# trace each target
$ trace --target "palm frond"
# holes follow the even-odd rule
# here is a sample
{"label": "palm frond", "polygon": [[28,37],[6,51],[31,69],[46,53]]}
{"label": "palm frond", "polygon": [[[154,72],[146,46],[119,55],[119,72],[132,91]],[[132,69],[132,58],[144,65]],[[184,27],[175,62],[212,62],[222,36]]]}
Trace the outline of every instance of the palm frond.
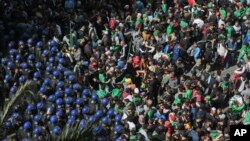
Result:
{"label": "palm frond", "polygon": [[19,87],[14,97],[6,104],[4,105],[6,105],[3,110],[3,114],[1,118],[1,123],[5,122],[8,118],[9,116],[13,111],[14,107],[24,101],[22,100],[27,97],[31,98],[32,100],[37,101],[38,97],[36,94],[37,90],[36,84],[33,82],[27,81],[27,82]]}

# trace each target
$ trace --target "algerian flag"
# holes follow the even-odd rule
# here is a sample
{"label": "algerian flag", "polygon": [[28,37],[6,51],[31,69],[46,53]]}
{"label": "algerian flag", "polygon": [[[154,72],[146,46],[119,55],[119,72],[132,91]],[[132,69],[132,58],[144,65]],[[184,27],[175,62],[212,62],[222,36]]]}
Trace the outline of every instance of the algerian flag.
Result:
{"label": "algerian flag", "polygon": [[116,88],[112,90],[112,95],[113,99],[115,97],[120,97],[121,93],[120,89]]}
{"label": "algerian flag", "polygon": [[99,89],[101,90],[99,90],[95,93],[97,94],[99,98],[102,98],[106,96],[107,94],[105,90]]}
{"label": "algerian flag", "polygon": [[248,110],[245,114],[243,122],[243,125],[249,125],[250,123],[250,112]]}
{"label": "algerian flag", "polygon": [[161,6],[163,13],[166,13],[167,9],[167,4],[163,3],[165,4],[162,4]]}
{"label": "algerian flag", "polygon": [[188,23],[182,20],[180,23],[180,26],[184,28],[188,27]]}
{"label": "algerian flag", "polygon": [[171,56],[170,55],[166,53],[162,53],[161,57],[163,61],[164,60],[165,61],[166,60],[171,61]]}
{"label": "algerian flag", "polygon": [[186,92],[184,94],[184,98],[186,99],[190,99],[192,95],[192,91],[190,89],[186,90]]}
{"label": "algerian flag", "polygon": [[179,95],[176,95],[174,101],[175,104],[180,104],[181,103],[181,99],[177,96]]}
{"label": "algerian flag", "polygon": [[172,25],[168,25],[167,30],[167,36],[169,37],[173,31]]}
{"label": "algerian flag", "polygon": [[237,95],[236,95],[232,97],[229,101],[230,108],[232,109],[234,113],[239,114],[241,114],[242,110],[243,111],[245,107],[244,101],[243,103],[243,98],[241,96]]}
{"label": "algerian flag", "polygon": [[69,35],[70,37],[69,41],[70,47],[73,47],[75,45],[75,41],[74,37],[75,39],[72,27],[72,23],[70,21],[70,31]]}

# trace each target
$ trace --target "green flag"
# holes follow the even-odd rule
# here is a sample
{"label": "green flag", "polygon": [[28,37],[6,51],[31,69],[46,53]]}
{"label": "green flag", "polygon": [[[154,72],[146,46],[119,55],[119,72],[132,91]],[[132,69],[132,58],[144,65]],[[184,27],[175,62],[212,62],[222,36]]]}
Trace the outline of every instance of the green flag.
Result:
{"label": "green flag", "polygon": [[165,4],[162,4],[161,6],[163,13],[166,13],[167,9],[167,4],[163,3]]}
{"label": "green flag", "polygon": [[249,125],[250,123],[250,112],[248,110],[245,114],[243,122],[244,125]]}
{"label": "green flag", "polygon": [[74,38],[73,33],[72,24],[70,22],[70,31],[69,35],[70,37],[69,41],[70,47],[73,47],[74,45]]}
{"label": "green flag", "polygon": [[121,93],[120,89],[116,88],[112,90],[112,95],[113,99],[115,97],[120,97]]}
{"label": "green flag", "polygon": [[190,99],[192,95],[192,91],[190,89],[186,90],[186,92],[184,94],[184,98],[186,99]]}

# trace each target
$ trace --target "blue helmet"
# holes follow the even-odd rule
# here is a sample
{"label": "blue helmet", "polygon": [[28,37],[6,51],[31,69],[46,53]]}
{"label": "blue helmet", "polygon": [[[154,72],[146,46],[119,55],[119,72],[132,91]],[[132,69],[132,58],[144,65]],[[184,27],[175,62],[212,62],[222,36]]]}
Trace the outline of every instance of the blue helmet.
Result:
{"label": "blue helmet", "polygon": [[57,87],[62,88],[64,86],[64,82],[63,81],[59,81],[57,84]]}
{"label": "blue helmet", "polygon": [[88,122],[89,121],[91,123],[95,122],[96,120],[97,119],[93,116],[89,116]]}
{"label": "blue helmet", "polygon": [[71,97],[66,97],[65,102],[67,104],[71,104],[73,100]]}
{"label": "blue helmet", "polygon": [[35,121],[37,122],[41,120],[41,116],[38,114],[34,116],[34,121]]}
{"label": "blue helmet", "polygon": [[68,80],[72,82],[75,81],[76,81],[76,76],[72,74],[71,76],[70,74]]}
{"label": "blue helmet", "polygon": [[11,127],[12,124],[11,121],[7,121],[4,123],[5,127],[9,128],[10,127]]}
{"label": "blue helmet", "polygon": [[8,59],[6,58],[2,58],[1,61],[2,64],[5,65],[8,63]]}
{"label": "blue helmet", "polygon": [[52,72],[53,68],[54,67],[48,66],[47,65],[46,70],[49,74],[50,73]]}
{"label": "blue helmet", "polygon": [[113,116],[114,114],[114,109],[112,108],[110,108],[107,113],[109,117],[110,116]]}
{"label": "blue helmet", "polygon": [[43,44],[40,40],[38,43],[37,41],[36,47],[38,48],[42,48]]}
{"label": "blue helmet", "polygon": [[77,98],[76,100],[76,104],[80,105],[83,104],[83,99],[81,98]]}
{"label": "blue helmet", "polygon": [[56,114],[57,116],[62,117],[63,115],[63,111],[61,109],[57,111]]}
{"label": "blue helmet", "polygon": [[34,54],[30,54],[28,57],[28,60],[34,60],[35,59],[35,55]]}
{"label": "blue helmet", "polygon": [[14,112],[11,117],[14,119],[17,119],[19,116],[19,114],[15,112]]}
{"label": "blue helmet", "polygon": [[73,109],[70,113],[71,116],[77,116],[78,113],[76,109]]}
{"label": "blue helmet", "polygon": [[54,57],[50,57],[49,60],[50,63],[54,63],[55,61]]}
{"label": "blue helmet", "polygon": [[57,71],[58,70],[62,72],[66,70],[65,69],[60,63],[57,67]]}
{"label": "blue helmet", "polygon": [[49,103],[50,102],[54,102],[56,100],[56,96],[54,95],[50,95],[48,98]]}
{"label": "blue helmet", "polygon": [[52,52],[56,52],[57,50],[57,48],[55,47],[53,47],[49,50]]}
{"label": "blue helmet", "polygon": [[8,43],[8,47],[9,49],[14,48],[15,43],[16,42],[12,41]]}
{"label": "blue helmet", "polygon": [[50,118],[50,122],[54,124],[57,123],[57,116],[56,115],[52,115]]}
{"label": "blue helmet", "polygon": [[45,78],[43,82],[44,85],[50,85],[50,78]]}
{"label": "blue helmet", "polygon": [[64,63],[65,65],[65,59],[64,58],[60,58],[59,61],[59,63],[63,65]]}
{"label": "blue helmet", "polygon": [[59,105],[63,105],[63,100],[60,98],[59,97],[56,101],[56,104]]}
{"label": "blue helmet", "polygon": [[48,51],[47,49],[43,51],[42,56],[46,57],[46,55],[47,57],[49,53],[49,49]]}
{"label": "blue helmet", "polygon": [[7,65],[8,68],[14,68],[14,63],[11,61],[9,61]]}
{"label": "blue helmet", "polygon": [[61,52],[58,52],[56,56],[59,58],[62,58],[63,56]]}
{"label": "blue helmet", "polygon": [[71,117],[67,119],[69,120],[66,122],[70,125],[73,125],[75,122],[75,118]]}
{"label": "blue helmet", "polygon": [[103,124],[108,124],[109,120],[110,119],[106,116],[101,119],[101,120]]}
{"label": "blue helmet", "polygon": [[42,109],[43,107],[43,102],[38,102],[36,106],[37,106],[37,109]]}
{"label": "blue helmet", "polygon": [[69,70],[65,70],[67,71],[64,71],[64,76],[67,77],[71,75],[73,73]]}
{"label": "blue helmet", "polygon": [[24,129],[27,130],[31,128],[31,123],[28,121],[26,121],[23,126]]}
{"label": "blue helmet", "polygon": [[93,95],[92,93],[91,100],[96,101],[98,99],[98,95],[94,93]]}
{"label": "blue helmet", "polygon": [[26,62],[22,62],[24,63],[21,63],[21,68],[23,69],[27,69],[28,68],[28,64]]}
{"label": "blue helmet", "polygon": [[17,90],[17,87],[16,86],[12,86],[10,90],[10,93],[15,94]]}
{"label": "blue helmet", "polygon": [[122,118],[123,117],[119,114],[118,113],[115,117],[115,122],[120,122]]}
{"label": "blue helmet", "polygon": [[39,135],[40,134],[42,130],[41,127],[37,126],[39,127],[36,127],[33,131],[33,132],[35,135]]}
{"label": "blue helmet", "polygon": [[42,67],[42,63],[41,62],[37,62],[35,65],[36,68],[38,69]]}
{"label": "blue helmet", "polygon": [[58,77],[60,75],[60,71],[56,70],[54,72],[53,70],[53,75],[54,77]]}
{"label": "blue helmet", "polygon": [[80,84],[76,83],[73,84],[73,89],[75,90],[79,90],[80,88]]}
{"label": "blue helmet", "polygon": [[33,110],[34,110],[34,105],[32,104],[28,104],[27,108],[25,109],[30,112]]}
{"label": "blue helmet", "polygon": [[103,116],[103,112],[101,110],[97,110],[95,114],[95,117],[99,118]]}
{"label": "blue helmet", "polygon": [[12,76],[10,74],[6,74],[4,79],[7,81],[11,81],[12,80]]}
{"label": "blue helmet", "polygon": [[67,87],[66,89],[65,87],[65,91],[64,91],[66,95],[68,95],[72,94],[72,89]]}
{"label": "blue helmet", "polygon": [[22,59],[22,55],[21,54],[17,54],[16,56],[16,60],[20,61]]}
{"label": "blue helmet", "polygon": [[55,47],[57,44],[55,40],[51,40],[49,43],[49,44],[51,47]]}
{"label": "blue helmet", "polygon": [[86,125],[86,121],[83,119],[82,119],[79,124],[79,126],[80,130],[84,129],[84,128]]}
{"label": "blue helmet", "polygon": [[58,97],[62,97],[62,92],[59,90],[58,89],[55,93],[55,95],[58,99]]}
{"label": "blue helmet", "polygon": [[24,43],[23,41],[19,41],[18,45],[20,46],[25,44]]}
{"label": "blue helmet", "polygon": [[89,113],[89,109],[86,105],[82,110],[83,115],[84,114],[88,114]]}
{"label": "blue helmet", "polygon": [[95,135],[99,133],[101,133],[99,132],[103,129],[102,128],[101,126],[97,126],[93,128],[93,134]]}
{"label": "blue helmet", "polygon": [[33,39],[31,38],[27,40],[27,43],[30,47],[33,43]]}
{"label": "blue helmet", "polygon": [[120,133],[122,130],[122,126],[120,125],[116,125],[114,129],[114,130],[116,133]]}
{"label": "blue helmet", "polygon": [[47,89],[45,86],[42,86],[39,90],[40,93],[46,93]]}
{"label": "blue helmet", "polygon": [[14,56],[16,52],[15,49],[10,49],[9,54],[10,56]]}
{"label": "blue helmet", "polygon": [[107,98],[103,98],[101,101],[102,104],[106,106],[108,103],[109,102]]}
{"label": "blue helmet", "polygon": [[84,89],[83,90],[82,94],[86,96],[88,96],[90,92],[90,90],[86,88]]}
{"label": "blue helmet", "polygon": [[24,83],[25,79],[25,78],[22,74],[19,78],[19,83]]}
{"label": "blue helmet", "polygon": [[38,78],[42,77],[41,76],[40,72],[35,72],[33,76],[33,77],[38,79]]}
{"label": "blue helmet", "polygon": [[61,131],[61,128],[59,126],[55,126],[53,129],[53,133],[57,135],[59,135]]}

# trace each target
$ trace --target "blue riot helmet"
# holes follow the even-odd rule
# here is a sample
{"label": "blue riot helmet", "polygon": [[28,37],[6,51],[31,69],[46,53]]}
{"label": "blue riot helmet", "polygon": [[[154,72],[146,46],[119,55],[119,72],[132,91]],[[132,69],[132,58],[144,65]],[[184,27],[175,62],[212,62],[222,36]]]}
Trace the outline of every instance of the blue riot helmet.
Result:
{"label": "blue riot helmet", "polygon": [[62,58],[63,56],[61,52],[58,52],[56,56],[58,58]]}
{"label": "blue riot helmet", "polygon": [[98,95],[94,93],[93,95],[92,93],[91,100],[93,101],[97,101],[98,97]]}
{"label": "blue riot helmet", "polygon": [[27,45],[30,46],[32,46],[33,42],[33,39],[31,38],[30,37],[27,41]]}
{"label": "blue riot helmet", "polygon": [[65,72],[64,70],[64,75],[66,78],[70,76],[72,73],[71,71],[67,70]]}
{"label": "blue riot helmet", "polygon": [[50,50],[50,51],[55,53],[56,51],[57,53],[57,48],[56,47],[52,47]]}
{"label": "blue riot helmet", "polygon": [[97,119],[93,116],[89,116],[88,122],[89,120],[90,123],[94,123],[96,120]]}
{"label": "blue riot helmet", "polygon": [[102,127],[98,125],[99,126],[95,126],[93,129],[93,134],[95,135],[99,133],[100,133],[100,132],[102,129]]}
{"label": "blue riot helmet", "polygon": [[35,130],[34,128],[33,132],[35,135],[40,135],[42,130],[41,127],[37,126],[39,127],[35,127]]}
{"label": "blue riot helmet", "polygon": [[95,117],[98,118],[102,117],[103,116],[103,112],[101,110],[97,110],[95,113]]}
{"label": "blue riot helmet", "polygon": [[43,85],[49,86],[50,84],[50,78],[45,78],[43,82]]}
{"label": "blue riot helmet", "polygon": [[101,119],[101,120],[103,124],[108,124],[109,120],[110,119],[106,116]]}
{"label": "blue riot helmet", "polygon": [[16,60],[19,61],[22,59],[22,55],[21,54],[17,54],[16,56]]}
{"label": "blue riot helmet", "polygon": [[58,117],[62,117],[63,115],[63,111],[61,109],[57,111],[56,114]]}
{"label": "blue riot helmet", "polygon": [[37,41],[36,47],[38,48],[42,48],[43,44],[40,40],[38,43]]}
{"label": "blue riot helmet", "polygon": [[123,117],[119,114],[118,113],[115,117],[115,122],[120,122],[122,118]]}
{"label": "blue riot helmet", "polygon": [[65,87],[65,91],[64,91],[66,95],[71,95],[72,93],[72,89],[67,87],[66,89]]}
{"label": "blue riot helmet", "polygon": [[31,123],[28,121],[27,121],[23,124],[23,128],[26,130],[29,130],[31,127]]}
{"label": "blue riot helmet", "polygon": [[33,76],[35,79],[39,79],[41,76],[40,72],[35,72]]}
{"label": "blue riot helmet", "polygon": [[41,110],[42,109],[44,105],[43,102],[38,102],[36,106],[38,110]]}
{"label": "blue riot helmet", "polygon": [[60,74],[60,71],[56,70],[54,71],[53,72],[53,76],[56,78],[58,78]]}
{"label": "blue riot helmet", "polygon": [[10,61],[7,63],[7,67],[10,69],[14,68],[15,65],[14,64],[12,61]]}
{"label": "blue riot helmet", "polygon": [[47,66],[46,68],[46,72],[51,73],[53,71],[53,67],[51,66]]}
{"label": "blue riot helmet", "polygon": [[55,102],[56,98],[56,96],[55,95],[51,95],[48,97],[48,101],[51,102]]}
{"label": "blue riot helmet", "polygon": [[42,65],[42,63],[40,62],[36,62],[35,66],[37,69],[41,69]]}
{"label": "blue riot helmet", "polygon": [[83,99],[81,98],[77,98],[76,100],[76,104],[79,105],[83,104]]}
{"label": "blue riot helmet", "polygon": [[70,74],[68,80],[71,82],[75,82],[76,80],[76,76],[72,74],[71,76]]}
{"label": "blue riot helmet", "polygon": [[28,57],[28,60],[34,60],[35,59],[35,55],[34,54],[30,54]]}
{"label": "blue riot helmet", "polygon": [[15,94],[17,91],[17,87],[16,86],[12,86],[10,90],[10,93]]}
{"label": "blue riot helmet", "polygon": [[59,61],[60,64],[63,65],[65,64],[65,59],[64,58],[60,58]]}
{"label": "blue riot helmet", "polygon": [[59,64],[57,67],[57,71],[58,70],[62,72],[66,71],[65,70],[65,66],[64,68],[63,66]]}
{"label": "blue riot helmet", "polygon": [[101,101],[102,105],[106,106],[108,103],[109,102],[107,98],[103,98]]}
{"label": "blue riot helmet", "polygon": [[26,107],[26,111],[30,112],[34,110],[35,108],[33,104],[28,104],[27,109]]}
{"label": "blue riot helmet", "polygon": [[24,63],[21,63],[21,68],[25,70],[26,69],[28,68],[28,64],[26,62],[22,62]]}
{"label": "blue riot helmet", "polygon": [[16,50],[14,49],[10,49],[9,51],[9,55],[13,57],[15,56]]}
{"label": "blue riot helmet", "polygon": [[12,41],[8,43],[8,48],[10,49],[14,48],[15,44],[15,43],[16,42]]}
{"label": "blue riot helmet", "polygon": [[69,105],[72,104],[73,100],[71,97],[66,97],[65,102],[65,103]]}
{"label": "blue riot helmet", "polygon": [[56,101],[56,104],[60,106],[63,105],[63,100],[60,98],[59,97]]}
{"label": "blue riot helmet", "polygon": [[52,115],[50,118],[50,122],[53,124],[56,124],[58,120],[57,121],[57,116],[56,115]]}
{"label": "blue riot helmet", "polygon": [[79,90],[80,88],[80,84],[78,83],[74,83],[73,86],[74,91],[75,90]]}
{"label": "blue riot helmet", "polygon": [[71,110],[70,115],[74,117],[78,115],[78,113],[76,109],[72,109],[74,110]]}
{"label": "blue riot helmet", "polygon": [[13,79],[11,75],[10,74],[6,74],[4,80],[8,82],[12,80]]}
{"label": "blue riot helmet", "polygon": [[67,124],[69,125],[73,125],[75,122],[75,118],[73,117],[69,117],[71,118],[68,118]]}
{"label": "blue riot helmet", "polygon": [[49,50],[45,49],[42,54],[43,57],[47,57],[49,54]]}
{"label": "blue riot helmet", "polygon": [[89,112],[89,107],[85,106],[82,110],[83,115],[84,114],[88,114]]}
{"label": "blue riot helmet", "polygon": [[4,122],[5,127],[10,128],[12,125],[11,121],[8,121]]}
{"label": "blue riot helmet", "polygon": [[112,108],[110,108],[107,113],[108,116],[110,117],[114,115],[114,109]]}
{"label": "blue riot helmet", "polygon": [[64,82],[63,81],[59,81],[57,84],[58,89],[59,88],[62,88],[64,86]]}
{"label": "blue riot helmet", "polygon": [[1,59],[1,63],[4,65],[6,65],[8,63],[8,59],[4,57],[4,58]]}
{"label": "blue riot helmet", "polygon": [[123,128],[122,127],[121,125],[115,125],[114,131],[117,133],[121,133]]}
{"label": "blue riot helmet", "polygon": [[39,122],[41,119],[41,115],[38,114],[34,116],[34,120],[35,122]]}
{"label": "blue riot helmet", "polygon": [[59,90],[58,89],[55,93],[55,95],[58,99],[58,97],[62,97],[63,95],[61,91]]}
{"label": "blue riot helmet", "polygon": [[56,126],[54,127],[52,132],[56,135],[59,135],[61,131],[61,128],[58,126]]}
{"label": "blue riot helmet", "polygon": [[43,94],[46,93],[47,89],[45,86],[41,86],[43,87],[40,87],[39,92]]}
{"label": "blue riot helmet", "polygon": [[51,56],[49,59],[50,64],[51,63],[54,63],[55,61],[54,57]]}
{"label": "blue riot helmet", "polygon": [[55,40],[51,40],[49,44],[51,48],[52,47],[56,47],[57,44]]}
{"label": "blue riot helmet", "polygon": [[21,46],[25,45],[24,44],[24,42],[23,41],[19,41],[18,45]]}
{"label": "blue riot helmet", "polygon": [[19,114],[15,112],[11,114],[13,115],[12,116],[11,115],[12,119],[17,119],[19,116]]}
{"label": "blue riot helmet", "polygon": [[83,89],[82,95],[83,94],[84,96],[88,96],[90,92],[91,91],[87,88]]}
{"label": "blue riot helmet", "polygon": [[20,84],[24,83],[25,79],[25,78],[22,74],[19,78],[19,83],[22,83]]}

